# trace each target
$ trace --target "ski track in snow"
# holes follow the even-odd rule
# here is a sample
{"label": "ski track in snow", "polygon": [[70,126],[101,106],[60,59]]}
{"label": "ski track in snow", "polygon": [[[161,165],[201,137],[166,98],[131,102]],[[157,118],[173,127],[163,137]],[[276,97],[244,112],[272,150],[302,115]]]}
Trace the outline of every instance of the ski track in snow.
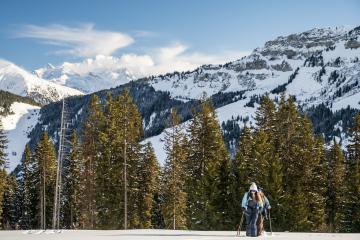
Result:
{"label": "ski track in snow", "polygon": [[6,150],[9,165],[7,171],[11,172],[20,162],[25,146],[29,140],[28,135],[37,123],[39,118],[40,107],[18,102],[14,102],[9,109],[14,113],[2,118],[2,122],[8,141],[8,146]]}
{"label": "ski track in snow", "polygon": [[125,240],[178,240],[217,240],[240,239],[282,239],[301,240],[305,239],[310,240],[321,240],[336,239],[351,240],[360,239],[360,234],[344,234],[322,233],[273,233],[273,235],[267,233],[263,236],[257,238],[243,237],[236,237],[236,231],[191,231],[169,230],[91,230],[64,230],[59,233],[57,231],[49,230],[45,231],[37,230],[32,230],[30,231],[0,231],[0,239],[9,240],[26,240],[30,239],[49,240],[55,239],[70,240],[118,240],[118,239]]}

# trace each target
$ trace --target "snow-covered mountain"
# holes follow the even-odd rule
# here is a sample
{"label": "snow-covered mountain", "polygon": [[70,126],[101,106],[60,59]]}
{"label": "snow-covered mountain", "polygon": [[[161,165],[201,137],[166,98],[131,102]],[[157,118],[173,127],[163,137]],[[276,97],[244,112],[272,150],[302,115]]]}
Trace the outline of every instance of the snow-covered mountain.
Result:
{"label": "snow-covered mountain", "polygon": [[29,97],[42,104],[46,104],[50,102],[57,101],[65,97],[75,95],[80,95],[84,94],[81,91],[64,86],[59,85],[45,80],[40,78],[20,67],[8,61],[0,59],[0,90],[4,90],[20,96]]}
{"label": "snow-covered mountain", "polygon": [[54,66],[49,64],[43,68],[38,69],[34,71],[35,75],[54,83],[80,90],[85,93],[90,93],[115,87],[136,79],[143,76],[139,73],[131,73],[131,71],[123,66],[120,58],[109,56],[98,56],[95,58],[90,58],[78,63],[72,63],[66,62],[58,66]]}
{"label": "snow-covered mountain", "polygon": [[325,103],[336,110],[345,107],[349,104],[355,108],[360,108],[358,101],[360,100],[358,81],[360,77],[360,38],[360,26],[354,29],[337,28],[313,29],[309,31],[278,38],[267,42],[264,47],[255,49],[250,55],[239,60],[222,65],[209,65],[203,66],[191,72],[168,74],[151,78],[149,82],[156,90],[169,91],[173,97],[189,99],[199,99],[204,91],[210,96],[218,92],[224,92],[245,91],[247,97],[269,93],[278,94],[283,91],[296,97],[299,104],[308,106]]}
{"label": "snow-covered mountain", "polygon": [[[187,100],[200,98],[205,91],[208,96],[221,92],[243,92],[241,99],[216,109],[220,124],[229,120],[248,118],[251,122],[260,98],[267,93],[274,99],[282,93],[295,96],[297,102],[304,110],[323,104],[334,112],[348,107],[360,110],[360,27],[352,29],[338,28],[313,29],[309,31],[278,38],[267,42],[264,47],[255,49],[250,55],[239,60],[222,65],[209,65],[203,66],[191,72],[173,73],[150,78],[149,82],[156,90],[167,91],[175,98]],[[147,139],[154,145],[159,162],[164,162],[166,157],[163,150],[164,146],[164,133]],[[339,121],[334,126],[333,130],[342,132],[337,137],[345,147],[347,140],[343,121]],[[239,119],[238,124],[242,125]]]}
{"label": "snow-covered mountain", "polygon": [[[170,92],[172,96],[182,99],[198,99],[204,91],[210,96],[218,92],[246,91],[248,96],[272,91],[277,87],[282,86],[287,93],[298,96],[300,101],[309,105],[321,102],[335,103],[334,110],[342,107],[340,96],[331,99],[339,88],[346,88],[354,82],[353,72],[358,72],[359,64],[359,28],[351,29],[340,27],[336,28],[316,28],[306,32],[279,37],[266,43],[263,47],[255,49],[250,55],[236,61],[221,65],[204,65],[191,72],[176,72],[149,78],[148,83],[157,90]],[[120,58],[108,56],[99,56],[92,59],[87,59],[78,63],[70,63],[66,62],[58,66],[49,65],[34,71],[37,76],[55,83],[77,89],[85,93],[90,93],[115,87],[144,76],[144,74],[132,71],[124,65]],[[324,81],[335,77],[342,78],[344,82],[338,83],[342,80]],[[349,93],[344,97],[356,94],[355,92]],[[279,92],[282,88],[274,91]]]}

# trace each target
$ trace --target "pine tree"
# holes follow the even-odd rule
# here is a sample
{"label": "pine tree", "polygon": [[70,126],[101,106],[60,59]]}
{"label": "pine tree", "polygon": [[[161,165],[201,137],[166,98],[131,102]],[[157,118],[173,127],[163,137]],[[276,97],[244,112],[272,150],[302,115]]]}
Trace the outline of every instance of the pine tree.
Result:
{"label": "pine tree", "polygon": [[311,124],[307,117],[302,116],[298,110],[292,97],[287,100],[282,95],[278,109],[275,116],[277,121],[275,132],[272,138],[275,154],[280,160],[282,168],[282,178],[283,194],[281,200],[281,206],[293,206],[283,208],[281,220],[283,230],[304,231],[309,231],[317,229],[324,225],[324,199],[323,195],[324,187],[316,181],[317,176],[316,171],[321,171],[321,155],[317,146],[316,140],[313,134]]}
{"label": "pine tree", "polygon": [[[216,118],[216,113],[210,101],[203,98],[199,111],[195,112],[188,131],[190,134],[188,156],[189,172],[190,176],[188,180],[188,200],[189,228],[194,229],[213,229],[222,224],[219,219],[230,218],[229,209],[224,209],[223,204],[218,202],[218,194],[224,193],[218,189],[224,179],[219,176],[219,168],[230,166],[230,163],[222,161],[229,161],[229,157],[222,137],[221,130]],[[230,189],[224,196],[224,201],[230,201]]]}
{"label": "pine tree", "polygon": [[234,225],[233,219],[231,218],[232,214],[232,205],[231,184],[233,179],[231,177],[231,163],[227,152],[223,148],[221,156],[219,166],[216,171],[216,177],[214,180],[213,191],[212,193],[210,205],[213,210],[213,218],[210,214],[209,218],[212,219],[212,223],[211,228],[213,229],[228,230],[232,230]]}
{"label": "pine tree", "polygon": [[244,193],[248,191],[248,187],[250,186],[250,182],[254,181],[254,174],[256,174],[256,168],[253,168],[252,162],[253,154],[253,137],[251,132],[249,128],[244,124],[237,149],[235,157],[232,162],[231,170],[232,169],[233,182],[231,186],[232,190],[231,190],[233,198],[232,201],[232,218],[234,222],[239,222],[241,217],[242,212],[241,205],[241,201]]}
{"label": "pine tree", "polygon": [[140,186],[139,193],[140,201],[139,199],[140,207],[139,205],[140,221],[140,228],[145,229],[152,228],[152,212],[154,204],[155,196],[159,191],[159,165],[155,155],[154,149],[149,141],[144,147],[142,154],[143,155],[141,163],[140,171],[140,181],[139,179]]}
{"label": "pine tree", "polygon": [[[2,213],[2,208],[4,191],[6,186],[6,182],[7,176],[5,169],[6,168],[7,154],[6,155],[7,141],[6,136],[3,129],[2,125],[2,121],[0,121],[0,219],[1,221]],[[0,226],[1,228],[1,224]]]}
{"label": "pine tree", "polygon": [[165,138],[164,136],[165,145],[164,149],[167,154],[167,156],[164,168],[162,192],[164,198],[163,207],[164,220],[166,228],[173,229],[186,229],[186,213],[187,195],[185,187],[185,183],[187,176],[187,171],[186,164],[187,156],[183,142],[186,141],[184,131],[184,127],[180,124],[180,120],[175,109],[172,109],[168,126],[170,127],[165,132]]}
{"label": "pine tree", "polygon": [[284,208],[283,216],[286,220],[284,229],[296,230],[300,231],[305,229],[310,224],[307,220],[307,216],[305,196],[306,173],[309,173],[304,156],[305,152],[300,151],[306,150],[300,145],[306,137],[299,133],[302,127],[300,121],[301,117],[299,114],[292,98],[285,100],[285,96],[282,96],[276,116],[278,122],[276,130],[276,138],[274,142],[275,150],[281,161],[283,166],[283,177],[284,195],[282,204],[285,206],[293,206],[290,208]]}
{"label": "pine tree", "polygon": [[348,152],[348,156],[347,177],[348,175],[347,184],[347,195],[346,214],[344,226],[344,231],[349,232],[360,232],[360,204],[359,206],[360,198],[360,114],[357,114],[354,119],[354,125],[351,129],[350,142],[347,148]]}
{"label": "pine tree", "polygon": [[[119,219],[118,213],[119,203],[123,200],[119,196],[122,188],[120,182],[114,180],[119,178],[122,167],[116,160],[116,157],[119,147],[116,147],[115,138],[118,134],[119,130],[116,125],[116,114],[118,110],[111,95],[108,93],[105,105],[103,108],[103,113],[102,120],[98,119],[98,137],[97,145],[98,151],[97,162],[95,170],[96,194],[96,202],[97,220],[96,222],[97,228],[104,229],[114,229],[118,225]],[[116,191],[113,189],[119,189]]]}
{"label": "pine tree", "polygon": [[4,200],[2,208],[2,226],[4,226],[4,229],[9,230],[13,230],[17,228],[17,224],[18,218],[17,219],[16,198],[16,192],[17,184],[15,176],[8,176],[6,181],[7,183],[4,192]]}
{"label": "pine tree", "polygon": [[276,123],[276,106],[274,102],[270,99],[269,95],[266,95],[262,97],[260,105],[258,109],[256,110],[255,115],[255,120],[259,130],[260,129],[261,129],[266,133],[271,135],[274,132]]}
{"label": "pine tree", "polygon": [[326,202],[327,180],[327,168],[326,155],[325,142],[322,137],[319,136],[314,138],[313,149],[313,164],[311,173],[309,179],[310,190],[309,199],[309,207],[310,211],[309,220],[312,226],[312,231],[324,231],[327,229],[326,224]]}
{"label": "pine tree", "polygon": [[28,143],[25,147],[23,156],[23,160],[21,164],[21,174],[19,188],[21,192],[21,210],[20,225],[22,229],[30,229],[33,225],[33,220],[35,217],[35,209],[36,203],[33,202],[34,198],[34,187],[32,181],[33,161],[33,157]]}
{"label": "pine tree", "polygon": [[283,215],[284,209],[284,205],[282,201],[284,196],[283,183],[283,165],[277,150],[277,143],[278,141],[276,127],[279,122],[277,118],[277,109],[275,103],[270,99],[268,95],[265,95],[262,99],[260,105],[255,114],[256,125],[254,139],[254,148],[252,153],[253,163],[252,169],[257,169],[257,178],[252,180],[257,182],[262,187],[265,194],[273,206],[273,203],[276,207],[272,208],[272,212],[271,216],[273,221],[277,223],[274,227],[274,230],[280,230],[282,225],[286,222]]}
{"label": "pine tree", "polygon": [[117,110],[115,114],[115,128],[118,130],[114,136],[114,146],[117,149],[116,164],[121,167],[122,176],[118,174],[118,182],[123,182],[122,186],[124,186],[123,191],[124,195],[121,196],[125,197],[118,202],[123,203],[123,208],[119,204],[118,213],[123,214],[123,216],[117,215],[119,219],[124,219],[123,225],[125,229],[128,228],[138,228],[140,224],[140,213],[138,212],[139,200],[139,171],[140,173],[139,165],[141,154],[141,148],[140,141],[143,135],[142,119],[136,105],[130,95],[128,90],[124,90],[122,94],[115,100],[115,107]]}
{"label": "pine tree", "polygon": [[299,131],[300,137],[302,136],[302,142],[298,143],[300,147],[299,153],[302,158],[301,162],[302,166],[297,166],[299,167],[298,171],[304,170],[305,175],[305,184],[304,193],[306,198],[305,201],[307,204],[307,221],[305,230],[316,231],[322,230],[325,223],[325,202],[324,193],[326,192],[325,175],[325,168],[322,155],[324,151],[324,146],[315,137],[313,133],[313,127],[306,115],[301,117],[300,122],[301,127]]}
{"label": "pine tree", "polygon": [[329,232],[339,232],[342,228],[342,224],[344,220],[345,206],[345,196],[346,192],[345,179],[345,160],[344,155],[338,143],[334,140],[330,150],[328,154],[328,169],[326,201],[326,209],[327,223],[329,226]]}
{"label": "pine tree", "polygon": [[64,212],[65,210],[64,216],[65,224],[68,228],[75,229],[79,227],[80,216],[81,212],[81,199],[82,201],[81,190],[82,185],[81,181],[81,177],[84,171],[84,164],[83,160],[81,156],[79,144],[77,135],[75,131],[71,134],[70,145],[70,150],[69,155],[66,166],[66,174],[64,178],[65,185],[65,189],[63,191],[65,196],[66,202]]}
{"label": "pine tree", "polygon": [[34,172],[39,179],[36,186],[39,195],[38,216],[40,228],[42,229],[51,228],[54,199],[54,197],[56,174],[56,159],[54,146],[48,136],[47,132],[44,132],[40,140],[37,145],[34,155],[34,158],[36,162]]}
{"label": "pine tree", "polygon": [[83,198],[81,206],[81,216],[80,220],[82,228],[87,229],[94,229],[96,225],[96,184],[95,180],[96,174],[96,170],[99,153],[99,148],[98,144],[99,140],[99,134],[101,130],[101,124],[99,123],[103,118],[103,113],[97,95],[92,95],[88,106],[87,113],[87,117],[84,124],[83,135],[81,147],[83,156],[84,166],[84,173],[81,180],[83,186],[80,193]]}
{"label": "pine tree", "polygon": [[270,202],[271,206],[273,206],[271,210],[271,217],[277,224],[273,226],[273,230],[278,231],[282,230],[286,222],[286,218],[284,216],[284,211],[287,206],[283,202],[284,195],[283,178],[283,166],[280,157],[276,154],[274,154],[273,158],[269,165],[268,178],[266,181],[264,188],[264,193]]}
{"label": "pine tree", "polygon": [[272,136],[267,134],[261,127],[255,134],[254,139],[252,157],[252,161],[251,168],[246,170],[249,173],[251,169],[255,169],[253,176],[253,181],[256,181],[261,188],[267,189],[271,183],[267,181],[269,178],[270,165],[272,160],[273,160],[274,156],[273,145],[272,147],[269,137]]}

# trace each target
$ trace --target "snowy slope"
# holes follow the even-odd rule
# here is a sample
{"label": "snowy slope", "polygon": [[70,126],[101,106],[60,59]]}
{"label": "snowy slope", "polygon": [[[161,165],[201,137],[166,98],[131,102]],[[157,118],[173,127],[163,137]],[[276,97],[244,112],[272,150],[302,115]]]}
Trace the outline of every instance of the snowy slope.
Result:
{"label": "snowy slope", "polygon": [[[174,97],[186,99],[199,99],[204,91],[210,96],[218,92],[246,91],[248,96],[265,94],[270,92],[280,85],[286,85],[286,93],[297,96],[298,103],[309,106],[321,103],[335,104],[337,109],[347,105],[339,105],[339,102],[347,104],[342,100],[360,92],[356,83],[360,75],[360,46],[349,47],[349,42],[356,42],[360,44],[357,39],[360,34],[359,27],[351,31],[344,28],[327,28],[323,29],[315,29],[302,33],[281,37],[266,43],[264,47],[255,49],[250,55],[239,60],[222,65],[209,65],[203,66],[191,72],[173,73],[150,78],[149,82],[156,90],[167,91]],[[350,85],[351,91],[341,96],[333,95],[342,87],[346,88]],[[344,83],[340,79],[330,80],[332,72],[336,72],[341,78],[345,78]],[[296,74],[293,80],[288,84],[290,76]],[[360,104],[352,104],[353,107],[360,108]],[[321,70],[325,72],[320,74]]]}
{"label": "snowy slope", "polygon": [[0,59],[0,89],[10,92],[14,94],[22,96],[29,97],[42,104],[46,104],[50,102],[57,101],[64,97],[69,96],[76,95],[80,95],[83,93],[78,90],[56,84],[42,79],[32,74],[10,62]]}
{"label": "snowy slope", "polygon": [[54,83],[80,90],[85,93],[90,93],[105,89],[112,88],[123,84],[142,76],[131,73],[129,69],[124,68],[120,58],[109,56],[98,56],[92,59],[90,58],[78,63],[70,63],[66,62],[58,66],[54,66],[49,63],[46,67],[35,70],[34,73],[39,77]]}
{"label": "snowy slope", "polygon": [[8,172],[11,172],[20,162],[25,146],[29,140],[28,135],[37,123],[39,118],[40,107],[35,106],[24,103],[14,102],[10,108],[13,113],[1,119],[8,141],[8,147],[6,151],[8,155],[8,160],[9,165]]}
{"label": "snowy slope", "polygon": [[[169,230],[65,230],[60,233],[55,233],[51,230],[44,231],[33,230],[31,231],[0,231],[0,238],[8,240],[44,239],[49,240],[53,239],[72,240],[101,240],[105,239],[110,240],[120,239],[125,240],[211,240],[246,239],[253,239],[255,238],[235,237],[236,231],[191,231]],[[310,240],[325,240],[330,239],[351,240],[360,239],[360,234],[350,234],[328,233],[279,233],[277,232],[272,234],[268,233],[264,236],[257,238],[260,239],[284,239],[301,240],[305,239]]]}

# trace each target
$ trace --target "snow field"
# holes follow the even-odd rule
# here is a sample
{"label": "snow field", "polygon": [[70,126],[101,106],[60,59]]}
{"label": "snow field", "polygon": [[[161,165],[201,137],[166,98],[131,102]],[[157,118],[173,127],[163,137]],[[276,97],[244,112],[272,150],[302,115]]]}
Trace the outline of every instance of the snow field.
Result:
{"label": "snow field", "polygon": [[243,237],[236,237],[236,231],[193,231],[171,230],[63,230],[59,232],[51,230],[44,231],[40,230],[32,230],[30,231],[0,231],[0,239],[9,240],[29,240],[33,239],[42,240],[51,240],[55,239],[68,240],[120,240],[118,239],[125,240],[213,240],[246,239],[280,239],[285,240],[289,239],[294,240],[331,240],[335,239],[350,240],[360,239],[360,234],[346,234],[324,233],[299,233],[277,232],[272,234],[268,233],[257,238]]}

